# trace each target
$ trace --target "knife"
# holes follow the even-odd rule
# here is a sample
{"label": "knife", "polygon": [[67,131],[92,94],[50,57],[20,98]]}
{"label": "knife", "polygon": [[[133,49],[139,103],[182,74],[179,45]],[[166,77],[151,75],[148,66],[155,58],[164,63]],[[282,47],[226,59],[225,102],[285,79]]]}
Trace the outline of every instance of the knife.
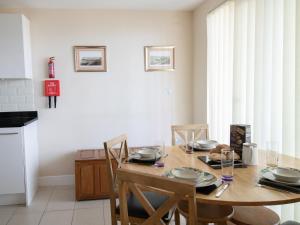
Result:
{"label": "knife", "polygon": [[229,186],[231,184],[227,183],[222,187],[222,189],[217,192],[215,196],[217,198],[221,197],[221,196],[224,192]]}

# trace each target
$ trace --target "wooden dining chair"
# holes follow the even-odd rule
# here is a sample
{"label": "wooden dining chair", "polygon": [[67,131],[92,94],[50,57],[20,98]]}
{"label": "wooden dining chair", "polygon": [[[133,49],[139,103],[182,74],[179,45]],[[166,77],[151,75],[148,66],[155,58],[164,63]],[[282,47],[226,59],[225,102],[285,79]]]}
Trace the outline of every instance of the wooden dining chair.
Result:
{"label": "wooden dining chair", "polygon": [[191,132],[194,132],[194,139],[197,140],[206,140],[209,138],[208,129],[208,125],[206,124],[189,124],[187,125],[173,125],[171,126],[172,136],[172,145],[176,145],[176,138],[179,137],[181,141],[186,142]]}
{"label": "wooden dining chair", "polygon": [[[121,166],[128,158],[129,153],[128,149],[127,140],[127,135],[122,135],[108,141],[104,142],[104,148],[106,157],[106,161],[108,181],[109,193],[111,213],[111,219],[112,225],[117,225],[117,221],[120,221],[120,209],[116,202],[118,197],[118,191],[116,179],[116,172],[115,174],[116,169],[121,167]],[[143,208],[142,205],[138,204],[138,200],[133,196],[129,202],[128,208],[130,208],[130,222],[133,224],[139,224],[143,222],[144,218],[139,215],[142,214],[146,214],[146,212]],[[151,202],[155,205],[160,205],[165,201],[165,197],[157,194],[153,192],[147,192],[146,194]],[[164,218],[170,220],[173,215],[171,212],[170,218]],[[180,224],[179,223],[176,217],[176,224]]]}
{"label": "wooden dining chair", "polygon": [[117,225],[117,221],[119,217],[116,213],[117,204],[116,203],[118,192],[117,194],[116,180],[116,176],[115,172],[116,168],[120,168],[122,163],[128,156],[127,135],[123,135],[119,136],[103,143],[106,157],[107,174],[108,178],[109,196],[110,200],[111,214],[111,219],[112,225]]}
{"label": "wooden dining chair", "polygon": [[[119,195],[121,215],[121,225],[129,225],[130,219],[130,202],[133,195],[143,207],[146,213],[140,215],[144,220],[140,225],[164,225],[168,223],[165,219],[165,215],[170,211],[176,207],[180,200],[185,199],[188,203],[189,225],[197,225],[197,207],[195,195],[197,194],[193,183],[171,179],[164,177],[141,173],[142,172],[135,172],[124,169],[117,169],[117,176],[119,187]],[[142,190],[150,189],[159,195],[164,196],[165,200],[160,204],[154,204]]]}
{"label": "wooden dining chair", "polygon": [[[198,217],[197,219],[199,224],[205,224],[212,223],[225,224],[233,215],[234,209],[230,206],[221,206],[213,205],[198,203],[197,205],[198,213]],[[175,125],[171,126],[172,136],[172,145],[176,145],[176,138],[177,136],[185,143],[188,136],[191,132],[194,132],[194,138],[195,140],[199,139],[206,140],[209,138],[208,125],[206,124],[190,124],[188,125]],[[177,214],[179,213],[188,219],[187,206],[186,202],[182,201],[179,205],[178,209],[175,213],[175,217],[179,217]]]}

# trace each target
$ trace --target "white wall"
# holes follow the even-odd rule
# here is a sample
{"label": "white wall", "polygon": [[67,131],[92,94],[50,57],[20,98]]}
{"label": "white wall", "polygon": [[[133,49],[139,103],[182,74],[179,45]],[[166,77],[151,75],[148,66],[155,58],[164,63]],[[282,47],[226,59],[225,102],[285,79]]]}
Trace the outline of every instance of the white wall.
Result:
{"label": "white wall", "polygon": [[206,18],[208,13],[219,5],[226,0],[207,0],[202,3],[193,13],[193,63],[194,61],[193,68],[194,68],[193,73],[193,121],[197,123],[207,123],[207,33]]}
{"label": "white wall", "polygon": [[[79,149],[102,147],[103,141],[123,133],[128,133],[130,145],[138,145],[151,144],[157,139],[164,138],[169,144],[170,140],[170,123],[185,123],[192,122],[192,18],[191,12],[113,11],[43,10],[36,9],[25,11],[25,15],[31,20],[31,29],[35,98],[36,106],[39,112],[39,126],[38,133],[40,152],[40,176],[49,176],[74,174],[74,152]],[[73,54],[73,45],[107,45],[108,73],[74,73]],[[176,45],[176,72],[144,72],[144,64],[143,49],[144,45]],[[47,98],[43,96],[43,86],[42,82],[47,76],[47,58],[51,56],[56,56],[56,70],[57,78],[61,80],[62,96],[58,98],[58,109],[47,109]]]}

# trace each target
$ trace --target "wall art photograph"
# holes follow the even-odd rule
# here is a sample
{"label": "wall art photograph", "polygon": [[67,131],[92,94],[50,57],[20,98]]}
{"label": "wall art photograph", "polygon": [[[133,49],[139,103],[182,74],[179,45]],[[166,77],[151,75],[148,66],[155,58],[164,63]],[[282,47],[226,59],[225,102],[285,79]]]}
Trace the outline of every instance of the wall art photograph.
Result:
{"label": "wall art photograph", "polygon": [[145,61],[145,71],[174,71],[175,69],[175,47],[173,46],[146,46],[144,47]]}
{"label": "wall art photograph", "polygon": [[75,46],[74,48],[75,64],[75,71],[78,72],[105,72],[107,71],[106,64],[106,46]]}

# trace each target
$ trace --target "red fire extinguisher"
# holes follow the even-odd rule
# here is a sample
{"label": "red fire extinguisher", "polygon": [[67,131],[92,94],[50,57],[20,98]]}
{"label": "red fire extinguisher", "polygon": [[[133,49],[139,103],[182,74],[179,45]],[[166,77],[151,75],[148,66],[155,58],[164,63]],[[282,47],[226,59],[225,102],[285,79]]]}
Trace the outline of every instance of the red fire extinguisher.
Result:
{"label": "red fire extinguisher", "polygon": [[55,74],[54,65],[55,57],[50,57],[48,63],[48,68],[49,78],[55,78]]}
{"label": "red fire extinguisher", "polygon": [[56,109],[57,96],[60,96],[60,84],[59,80],[55,80],[55,72],[54,65],[55,57],[50,57],[48,61],[48,75],[50,79],[44,81],[45,85],[45,96],[48,96],[49,104],[49,108],[53,107],[52,106],[51,99],[53,95],[54,98],[54,106]]}

